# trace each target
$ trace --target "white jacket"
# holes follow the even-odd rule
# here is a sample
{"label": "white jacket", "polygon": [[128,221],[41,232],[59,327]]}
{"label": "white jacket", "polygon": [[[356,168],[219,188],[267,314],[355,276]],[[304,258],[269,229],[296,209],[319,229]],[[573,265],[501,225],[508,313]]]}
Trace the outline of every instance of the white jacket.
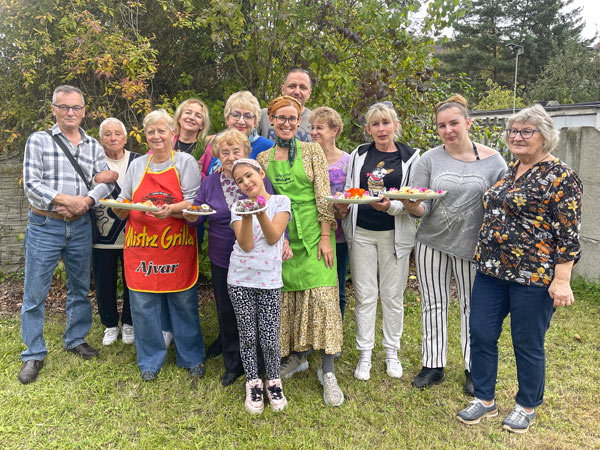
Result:
{"label": "white jacket", "polygon": [[[402,203],[397,200],[392,200],[387,214],[394,216],[394,242],[396,259],[410,254],[414,246],[416,234],[416,221],[406,212]],[[369,150],[375,147],[373,143],[359,145],[351,154],[348,173],[346,179],[345,190],[360,187],[360,172]],[[412,167],[420,158],[419,151],[401,143],[395,143],[402,159],[402,186],[411,186],[412,178]],[[351,203],[348,215],[341,221],[347,245],[351,248],[357,220],[358,210],[358,205]]]}

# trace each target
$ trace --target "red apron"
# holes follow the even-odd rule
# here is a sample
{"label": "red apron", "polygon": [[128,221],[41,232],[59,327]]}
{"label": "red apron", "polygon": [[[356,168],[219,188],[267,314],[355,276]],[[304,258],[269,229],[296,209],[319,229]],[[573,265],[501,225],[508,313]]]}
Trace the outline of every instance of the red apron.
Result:
{"label": "red apron", "polygon": [[[185,220],[172,217],[158,219],[149,213],[131,210],[127,222],[124,250],[124,262],[128,287],[134,291],[160,293],[183,291],[195,286],[198,276],[197,243],[195,230],[190,229]],[[145,172],[139,184],[133,193],[132,201],[135,203],[150,200],[156,205],[173,204],[183,201],[183,197],[178,176],[174,163],[174,151],[171,156],[173,166],[161,172],[151,172],[148,168],[152,156],[149,157]]]}

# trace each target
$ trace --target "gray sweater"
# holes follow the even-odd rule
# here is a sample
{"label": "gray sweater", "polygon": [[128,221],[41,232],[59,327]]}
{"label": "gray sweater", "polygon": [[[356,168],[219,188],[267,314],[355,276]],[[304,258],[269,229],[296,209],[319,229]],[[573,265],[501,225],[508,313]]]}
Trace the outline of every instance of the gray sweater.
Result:
{"label": "gray sweater", "polygon": [[[196,160],[189,154],[182,152],[175,152],[174,157],[174,164],[179,176],[180,184],[184,200],[192,202],[200,185],[201,177]],[[132,199],[133,193],[141,181],[145,171],[149,156],[147,154],[134,160],[129,166],[126,173],[125,178],[121,186],[120,200],[125,199]],[[163,171],[173,166],[170,158],[161,164],[154,164],[150,160],[149,170],[156,172]]]}
{"label": "gray sweater", "polygon": [[472,260],[478,237],[478,233],[483,221],[483,212],[482,195],[504,175],[507,165],[499,153],[484,159],[473,161],[461,161],[449,155],[441,145],[426,152],[419,161],[414,170],[413,186],[429,188],[435,190],[443,189],[448,193],[441,199],[423,201],[425,212],[420,221],[417,233],[417,241],[435,249],[468,260]]}

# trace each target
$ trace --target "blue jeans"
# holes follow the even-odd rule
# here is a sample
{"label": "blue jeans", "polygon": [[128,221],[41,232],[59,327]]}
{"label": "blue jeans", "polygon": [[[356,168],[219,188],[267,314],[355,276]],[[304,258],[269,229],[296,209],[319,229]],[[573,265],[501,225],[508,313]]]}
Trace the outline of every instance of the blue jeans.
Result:
{"label": "blue jeans", "polygon": [[47,354],[47,350],[43,335],[45,312],[45,302],[59,257],[63,260],[66,272],[67,295],[66,306],[67,323],[63,338],[64,349],[71,349],[85,342],[84,338],[90,330],[92,322],[92,308],[87,296],[90,288],[90,265],[92,240],[90,215],[86,214],[76,221],[65,221],[35,214],[30,211],[25,235],[25,278],[23,302],[21,313],[21,337],[27,348],[21,355],[22,360],[43,360]]}
{"label": "blue jeans", "polygon": [[507,281],[477,272],[475,278],[471,299],[470,326],[472,377],[476,397],[488,401],[494,400],[498,363],[498,349],[497,345],[502,329],[503,320],[510,312],[511,318],[511,333],[516,362],[519,389],[515,398],[516,403],[527,408],[534,408],[542,404],[545,384],[545,351],[544,347],[545,335],[549,327],[552,315],[555,309],[546,287],[529,286]]}
{"label": "blue jeans", "polygon": [[[168,306],[167,307],[167,303],[166,298],[163,298],[161,302],[161,328],[163,331],[172,332],[172,324]],[[205,228],[205,224],[203,223],[196,228],[197,236],[197,242],[199,258],[202,254],[202,246],[204,235]]]}
{"label": "blue jeans", "polygon": [[165,301],[171,318],[176,352],[176,363],[179,367],[190,368],[202,363],[204,359],[204,344],[199,320],[197,287],[195,286],[184,291],[164,293],[149,293],[130,290],[130,304],[133,323],[138,366],[141,371],[159,372],[165,360],[167,352],[161,329],[161,302]]}
{"label": "blue jeans", "polygon": [[346,303],[346,279],[348,268],[349,259],[349,255],[347,243],[343,242],[344,243],[336,243],[337,272],[339,285],[339,301],[342,319],[343,320],[345,311]]}

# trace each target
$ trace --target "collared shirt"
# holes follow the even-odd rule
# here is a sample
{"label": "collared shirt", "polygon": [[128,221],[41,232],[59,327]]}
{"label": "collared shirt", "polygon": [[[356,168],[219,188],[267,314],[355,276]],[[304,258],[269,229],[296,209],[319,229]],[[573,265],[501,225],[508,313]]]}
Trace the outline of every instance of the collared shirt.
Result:
{"label": "collared shirt", "polygon": [[[25,148],[23,168],[23,184],[25,193],[31,205],[40,210],[54,211],[56,206],[52,202],[58,193],[73,196],[88,196],[94,199],[95,204],[112,192],[115,185],[102,183],[97,185],[88,191],[85,183],[78,174],[62,150],[48,133],[43,131],[33,133],[28,139]],[[70,140],[63,135],[56,123],[51,130],[53,136],[57,135],[66,145],[90,182],[97,173],[108,169],[103,148],[95,139],[87,135],[83,129],[79,128],[81,139],[75,148]]]}
{"label": "collared shirt", "polygon": [[552,160],[538,163],[516,180],[515,175],[519,162],[514,162],[510,164],[506,175],[483,195],[484,217],[475,254],[476,268],[480,271],[491,276],[525,285],[548,286],[554,278],[554,265],[578,260],[581,252],[579,240],[583,186],[579,178],[565,163],[556,158]]}

